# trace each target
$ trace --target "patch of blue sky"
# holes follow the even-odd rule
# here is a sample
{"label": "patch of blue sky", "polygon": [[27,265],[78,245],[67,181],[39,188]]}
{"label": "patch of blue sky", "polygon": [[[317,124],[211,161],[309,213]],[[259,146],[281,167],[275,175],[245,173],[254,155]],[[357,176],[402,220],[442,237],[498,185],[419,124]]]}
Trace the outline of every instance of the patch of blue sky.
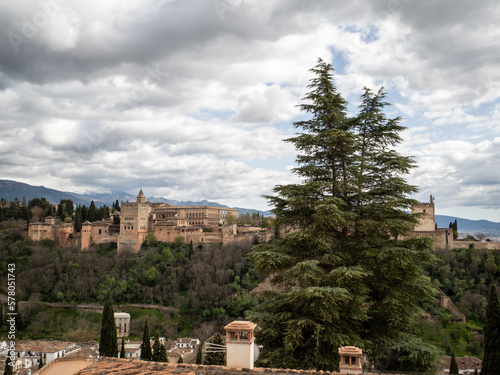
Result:
{"label": "patch of blue sky", "polygon": [[255,168],[260,168],[264,170],[268,170],[283,171],[287,170],[291,166],[295,166],[295,162],[296,156],[291,156],[287,155],[286,157],[280,157],[274,156],[267,158],[250,158],[232,159],[232,160],[246,164]]}
{"label": "patch of blue sky", "polygon": [[218,119],[224,121],[228,121],[232,118],[231,117],[235,115],[236,111],[216,111],[208,109],[201,109],[197,111],[189,113],[189,117],[191,117],[198,120],[205,121],[213,119]]}
{"label": "patch of blue sky", "polygon": [[330,49],[333,57],[331,63],[335,70],[335,74],[341,74],[341,75],[345,74],[345,67],[347,63],[344,58],[344,53],[335,49],[336,48],[332,47]]}

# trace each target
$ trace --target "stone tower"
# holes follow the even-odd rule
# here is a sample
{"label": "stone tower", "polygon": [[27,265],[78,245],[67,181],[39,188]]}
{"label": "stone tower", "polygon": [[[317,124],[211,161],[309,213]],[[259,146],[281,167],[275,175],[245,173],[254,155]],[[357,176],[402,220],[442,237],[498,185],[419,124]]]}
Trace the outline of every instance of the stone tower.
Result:
{"label": "stone tower", "polygon": [[118,239],[118,252],[125,251],[131,251],[138,252],[148,233],[150,206],[141,188],[137,198],[136,202],[122,202],[121,206],[120,221],[120,233]]}
{"label": "stone tower", "polygon": [[431,231],[435,231],[435,212],[434,199],[431,194],[429,203],[421,203],[417,205],[412,206],[411,213],[413,214],[417,213],[422,215],[419,218],[419,224],[415,226],[414,231],[419,232]]}
{"label": "stone tower", "polygon": [[141,189],[137,197],[137,203],[145,203],[146,201],[145,195],[144,194],[142,188]]}

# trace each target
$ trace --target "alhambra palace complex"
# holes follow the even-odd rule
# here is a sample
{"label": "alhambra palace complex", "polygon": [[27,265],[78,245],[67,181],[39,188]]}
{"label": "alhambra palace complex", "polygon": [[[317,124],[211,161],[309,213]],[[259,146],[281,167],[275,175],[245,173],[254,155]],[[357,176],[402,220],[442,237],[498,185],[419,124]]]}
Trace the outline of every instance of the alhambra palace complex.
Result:
{"label": "alhambra palace complex", "polygon": [[[152,234],[157,240],[165,242],[174,242],[177,237],[182,236],[186,242],[201,243],[216,243],[225,244],[233,242],[259,243],[268,241],[272,234],[270,230],[263,230],[259,228],[238,227],[234,224],[227,224],[228,215],[238,218],[238,211],[234,209],[208,206],[174,206],[164,203],[152,203],[147,201],[141,188],[136,202],[121,202],[120,225],[114,225],[112,219],[103,220],[91,223],[87,221],[82,224],[81,238],[75,235],[73,225],[69,223],[57,224],[54,217],[46,217],[44,222],[30,223],[28,234],[32,240],[53,239],[60,246],[65,246],[69,244],[78,244],[83,251],[93,244],[100,244],[113,242],[117,243],[118,252],[129,251],[137,252],[148,235]],[[421,214],[419,225],[415,226],[408,237],[421,236],[432,237],[436,248],[444,249],[453,248],[467,248],[471,243],[478,248],[499,249],[499,242],[487,242],[457,241],[453,239],[453,230],[449,228],[437,228],[435,222],[435,210],[434,199],[431,194],[429,203],[421,203],[412,207],[412,213]]]}
{"label": "alhambra palace complex", "polygon": [[118,252],[131,251],[137,252],[148,235],[152,234],[157,240],[165,242],[174,242],[177,237],[182,236],[186,242],[201,243],[215,243],[226,244],[232,242],[244,242],[251,243],[268,241],[271,235],[270,231],[261,230],[261,228],[238,228],[233,224],[227,224],[228,215],[238,218],[238,211],[234,209],[208,206],[174,206],[164,203],[152,203],[147,201],[141,188],[136,202],[121,202],[120,225],[114,225],[112,219],[103,220],[91,223],[87,221],[82,224],[81,237],[78,241],[71,223],[56,224],[54,217],[47,217],[43,223],[30,223],[28,234],[32,240],[53,239],[60,246],[71,244],[79,244],[82,251],[88,248],[93,244],[97,244],[113,242],[117,242]]}

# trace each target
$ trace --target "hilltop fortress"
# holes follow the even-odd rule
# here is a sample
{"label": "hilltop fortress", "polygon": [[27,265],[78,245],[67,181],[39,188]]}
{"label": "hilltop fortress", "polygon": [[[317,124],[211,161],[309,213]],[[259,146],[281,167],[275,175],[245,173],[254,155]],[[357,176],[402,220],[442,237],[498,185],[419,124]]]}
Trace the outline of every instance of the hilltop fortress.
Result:
{"label": "hilltop fortress", "polygon": [[117,242],[118,252],[127,251],[138,251],[148,235],[152,234],[158,241],[173,242],[178,236],[182,236],[187,242],[192,241],[196,243],[220,243],[224,244],[233,241],[236,234],[236,225],[227,225],[227,216],[239,217],[236,209],[205,206],[191,206],[179,207],[164,203],[153,203],[146,201],[146,197],[141,189],[135,202],[122,202],[121,207],[119,228],[110,221],[95,222],[91,223],[87,221],[82,224],[81,248],[85,249],[94,243]]}
{"label": "hilltop fortress", "polygon": [[[92,244],[117,243],[118,252],[132,251],[137,252],[149,237],[164,242],[173,242],[179,237],[183,237],[186,242],[226,244],[232,242],[260,243],[269,241],[272,234],[269,229],[238,227],[234,224],[228,224],[228,216],[238,219],[238,211],[234,209],[208,206],[175,206],[164,203],[153,203],[146,201],[146,197],[141,189],[135,202],[121,202],[120,224],[114,224],[112,219],[93,222],[86,221],[82,225],[81,234],[75,234],[72,223],[56,224],[56,220],[52,217],[46,217],[45,222],[29,223],[28,237],[34,240],[52,239],[60,246],[65,246],[71,244],[78,244],[82,250],[88,249]],[[437,228],[435,221],[435,210],[434,199],[431,194],[430,202],[414,205],[411,210],[412,214],[419,214],[419,223],[407,237],[423,236],[433,238],[435,248],[440,249],[465,248],[472,244],[477,248],[494,249],[500,249],[500,244],[496,242],[461,241],[453,240],[453,228]]]}
{"label": "hilltop fortress", "polygon": [[45,218],[45,222],[29,223],[28,237],[34,240],[52,239],[60,246],[65,246],[71,244],[78,244],[82,250],[88,249],[92,244],[117,243],[118,252],[124,252],[128,251],[137,252],[150,235],[159,241],[168,242],[174,242],[177,237],[182,236],[186,242],[201,243],[215,243],[226,244],[232,242],[258,243],[268,241],[271,236],[271,232],[257,228],[239,228],[234,224],[228,224],[227,220],[230,215],[236,220],[239,212],[233,208],[205,206],[175,206],[165,203],[153,203],[146,201],[146,197],[141,189],[135,202],[121,202],[120,224],[114,224],[112,219],[93,222],[85,221],[82,225],[81,234],[75,234],[72,223],[56,224],[55,218],[51,217]]}

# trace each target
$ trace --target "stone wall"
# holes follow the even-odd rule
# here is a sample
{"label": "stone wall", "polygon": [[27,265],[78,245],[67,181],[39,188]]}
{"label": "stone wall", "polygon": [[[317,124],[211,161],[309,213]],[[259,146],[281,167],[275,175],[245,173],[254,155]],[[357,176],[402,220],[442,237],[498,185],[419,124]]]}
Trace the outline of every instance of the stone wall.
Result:
{"label": "stone wall", "polygon": [[471,245],[474,245],[474,248],[479,249],[481,249],[500,250],[500,242],[488,242],[466,241],[456,241],[456,240],[452,242],[452,247],[455,248],[468,248],[470,244]]}

